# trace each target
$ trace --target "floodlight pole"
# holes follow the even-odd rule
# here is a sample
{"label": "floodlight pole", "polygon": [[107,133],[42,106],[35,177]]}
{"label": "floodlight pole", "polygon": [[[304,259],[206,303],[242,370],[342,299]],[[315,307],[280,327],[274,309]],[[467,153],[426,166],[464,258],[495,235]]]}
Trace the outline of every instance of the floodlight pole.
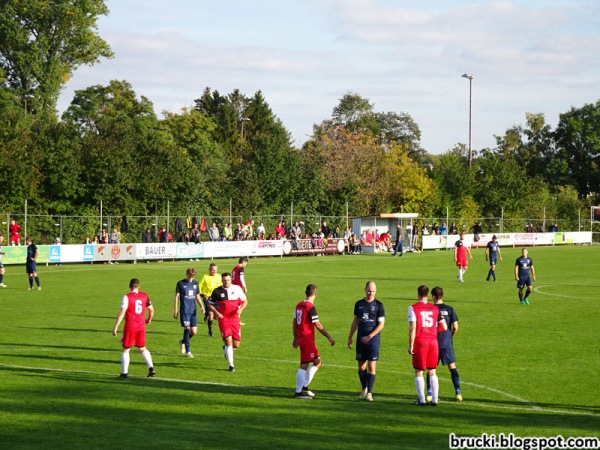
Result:
{"label": "floodlight pole", "polygon": [[469,126],[468,149],[468,155],[469,171],[472,166],[472,82],[473,78],[474,78],[472,74],[466,74],[466,73],[461,76],[469,80]]}

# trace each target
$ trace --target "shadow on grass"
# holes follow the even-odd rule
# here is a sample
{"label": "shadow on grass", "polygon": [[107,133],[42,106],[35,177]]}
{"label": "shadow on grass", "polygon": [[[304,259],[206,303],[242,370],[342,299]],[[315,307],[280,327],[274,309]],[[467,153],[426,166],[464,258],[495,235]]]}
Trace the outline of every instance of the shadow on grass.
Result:
{"label": "shadow on grass", "polygon": [[441,403],[437,408],[412,406],[412,397],[386,394],[376,395],[374,403],[359,401],[356,394],[334,390],[317,392],[315,400],[305,401],[292,399],[292,389],[274,388],[267,386],[232,386],[225,383],[229,377],[224,375],[215,383],[187,382],[182,380],[150,379],[135,377],[125,381],[104,375],[0,367],[0,377],[11,382],[11,397],[2,399],[3,414],[0,418],[4,448],[28,447],[43,448],[92,446],[98,448],[263,448],[447,448],[449,433],[454,432],[462,436],[477,436],[483,433],[514,433],[519,436],[536,435],[597,435],[597,416],[574,416],[531,409],[521,411],[496,409],[485,406],[517,403],[476,400],[483,405]]}

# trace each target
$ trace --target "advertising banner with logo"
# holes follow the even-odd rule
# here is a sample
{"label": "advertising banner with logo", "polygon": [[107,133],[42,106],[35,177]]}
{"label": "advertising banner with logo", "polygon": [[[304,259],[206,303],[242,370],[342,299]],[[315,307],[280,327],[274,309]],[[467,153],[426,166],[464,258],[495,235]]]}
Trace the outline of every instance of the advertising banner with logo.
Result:
{"label": "advertising banner with logo", "polygon": [[94,261],[120,261],[135,260],[135,244],[103,244],[95,246]]}
{"label": "advertising banner with logo", "polygon": [[292,255],[326,254],[344,253],[346,246],[346,241],[341,238],[337,238],[333,239],[323,239],[321,243],[317,242],[314,248],[311,239],[299,239],[295,241],[297,244],[297,250],[294,246],[292,241],[283,241],[283,254],[287,256]]}
{"label": "advertising banner with logo", "polygon": [[198,259],[203,258],[203,243],[176,243],[176,259]]}
{"label": "advertising banner with logo", "polygon": [[157,243],[155,244],[136,244],[135,253],[135,259],[147,260],[151,260],[174,259],[176,256],[176,243]]}
{"label": "advertising banner with logo", "polygon": [[204,258],[210,258],[234,257],[247,256],[281,256],[283,253],[283,245],[284,241],[280,240],[251,240],[247,241],[237,241],[209,242],[203,243],[204,249]]}
{"label": "advertising banner with logo", "polygon": [[[1,251],[5,252],[5,255],[2,255],[2,261],[4,265],[13,264],[26,264],[26,252],[27,246],[3,246]],[[49,246],[41,246],[37,246],[39,254],[37,261],[39,263],[44,263],[49,262]]]}

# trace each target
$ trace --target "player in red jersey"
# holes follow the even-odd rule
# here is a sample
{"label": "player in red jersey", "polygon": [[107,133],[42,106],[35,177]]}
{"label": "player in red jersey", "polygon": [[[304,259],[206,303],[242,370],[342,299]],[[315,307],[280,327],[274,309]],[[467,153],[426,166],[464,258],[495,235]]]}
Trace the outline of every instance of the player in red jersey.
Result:
{"label": "player in red jersey", "polygon": [[454,260],[458,269],[458,278],[460,282],[463,282],[463,274],[466,272],[468,264],[467,257],[467,253],[471,260],[473,259],[469,248],[465,245],[464,240],[464,233],[460,233],[460,239],[456,241],[455,245],[454,254]]}
{"label": "player in red jersey", "polygon": [[217,318],[224,344],[223,348],[225,356],[229,364],[229,372],[235,372],[234,364],[233,349],[239,348],[241,340],[240,317],[247,305],[246,295],[239,286],[232,284],[232,278],[230,273],[222,273],[222,285],[214,290],[211,295],[209,302],[209,307]]}
{"label": "player in red jersey", "polygon": [[436,370],[439,359],[439,353],[437,335],[438,329],[447,331],[447,325],[437,306],[427,302],[430,289],[422,284],[418,289],[419,302],[409,306],[408,312],[409,332],[409,342],[408,353],[412,355],[412,361],[415,372],[415,384],[418,396],[415,405],[425,405],[424,380],[423,371],[427,370],[430,378],[432,393],[432,406],[437,406],[439,388]]}
{"label": "player in red jersey", "polygon": [[[120,309],[112,332],[113,336],[117,336],[117,331],[121,322],[125,317],[125,323],[121,343],[123,348],[121,361],[122,371],[119,379],[128,379],[128,369],[130,361],[130,350],[133,345],[138,347],[149,369],[148,377],[153,377],[155,374],[151,354],[146,348],[146,325],[151,323],[154,313],[154,309],[147,294],[139,290],[140,283],[138,279],[134,278],[129,282],[130,293],[123,296]],[[148,317],[146,318],[145,314],[146,308],[148,311]]]}
{"label": "player in red jersey", "polygon": [[[315,327],[324,336],[328,339],[332,346],[335,345],[335,341],[328,333],[320,322],[318,316],[314,303],[317,293],[317,286],[313,284],[309,284],[305,291],[306,299],[298,303],[295,308],[293,322],[293,348],[300,348],[300,367],[297,372],[296,377],[296,381],[295,398],[304,399],[311,399],[315,395],[307,388],[321,365],[320,355],[315,342]],[[308,368],[311,361],[313,363],[312,367]]]}
{"label": "player in red jersey", "polygon": [[232,284],[239,286],[244,291],[242,292],[247,293],[247,290],[244,273],[244,269],[248,262],[248,257],[240,257],[237,265],[233,269],[231,275],[232,280]]}

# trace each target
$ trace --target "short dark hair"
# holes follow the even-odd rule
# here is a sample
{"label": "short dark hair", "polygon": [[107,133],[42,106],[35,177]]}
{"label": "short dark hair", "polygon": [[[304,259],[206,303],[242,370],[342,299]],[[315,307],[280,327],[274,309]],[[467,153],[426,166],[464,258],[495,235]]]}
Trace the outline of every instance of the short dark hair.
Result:
{"label": "short dark hair", "polygon": [[239,263],[248,262],[248,257],[246,256],[241,257],[239,259]]}
{"label": "short dark hair", "polygon": [[225,272],[221,274],[222,279],[223,278],[227,277],[231,277],[231,274],[227,272]]}
{"label": "short dark hair", "polygon": [[133,278],[130,280],[129,287],[131,289],[137,288],[140,286],[140,282],[139,279],[135,278]]}
{"label": "short dark hair", "polygon": [[305,290],[305,295],[308,297],[315,295],[317,291],[317,286],[313,284],[308,284]]}
{"label": "short dark hair", "polygon": [[422,285],[418,287],[418,294],[420,298],[425,297],[427,297],[429,294],[429,289],[427,286],[423,285]]}
{"label": "short dark hair", "polygon": [[437,299],[442,299],[444,294],[443,289],[442,287],[438,286],[437,286],[433,288],[431,292],[432,296],[436,298]]}

